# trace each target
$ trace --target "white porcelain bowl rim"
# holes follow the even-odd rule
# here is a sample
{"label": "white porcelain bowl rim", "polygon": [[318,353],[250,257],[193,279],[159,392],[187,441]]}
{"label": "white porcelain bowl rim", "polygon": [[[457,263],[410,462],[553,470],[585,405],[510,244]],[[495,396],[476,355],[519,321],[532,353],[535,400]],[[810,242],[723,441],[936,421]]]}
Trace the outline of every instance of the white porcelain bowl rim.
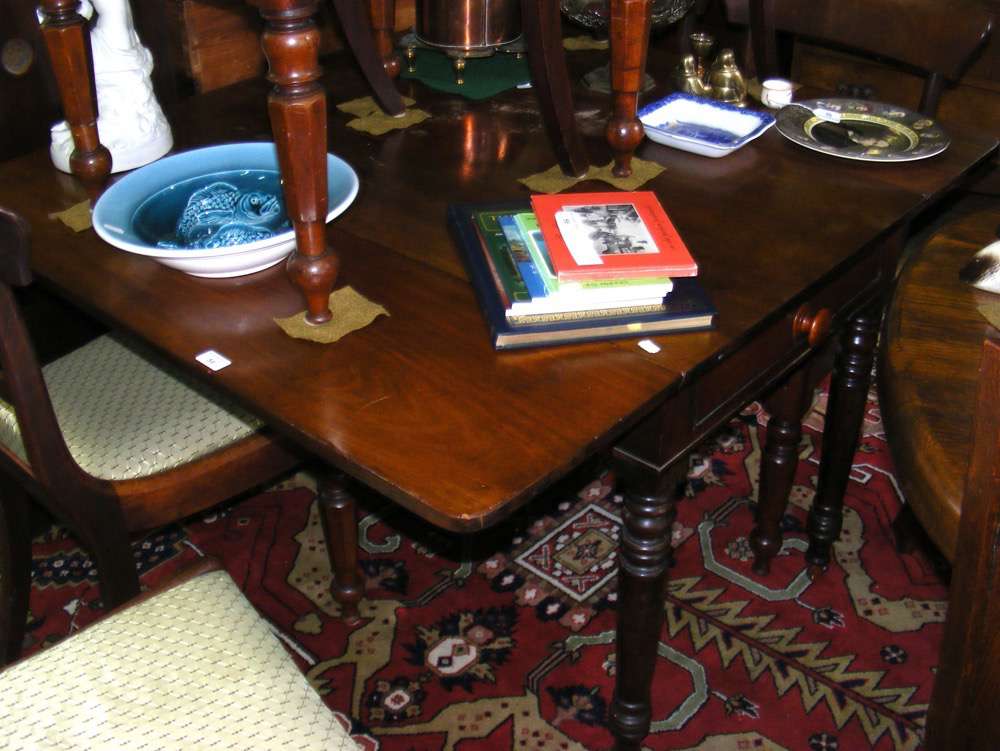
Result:
{"label": "white porcelain bowl rim", "polygon": [[[127,216],[130,222],[135,212],[147,198],[170,184],[215,172],[249,169],[278,169],[276,146],[270,142],[240,142],[201,148],[174,154],[129,173],[109,187],[96,202],[93,212],[92,224],[100,237],[113,246],[137,254],[155,258],[196,260],[256,251],[293,240],[294,228],[258,241],[217,248],[162,248],[127,241],[112,228],[118,225],[109,218]],[[344,212],[356,197],[359,186],[358,176],[349,164],[335,155],[327,153],[328,192],[332,186],[334,177],[346,184],[336,196],[329,195],[327,222]]]}
{"label": "white porcelain bowl rim", "polygon": [[[679,92],[675,92],[662,99],[647,104],[638,111],[637,115],[647,134],[656,134],[659,138],[652,138],[665,145],[690,144],[706,151],[716,152],[722,155],[730,153],[758,137],[775,123],[774,115]],[[686,110],[695,116],[690,119],[696,123],[709,125],[732,134],[737,140],[731,142],[719,143],[678,132],[669,128],[659,127],[666,113],[676,109]],[[711,123],[712,116],[720,118]]]}

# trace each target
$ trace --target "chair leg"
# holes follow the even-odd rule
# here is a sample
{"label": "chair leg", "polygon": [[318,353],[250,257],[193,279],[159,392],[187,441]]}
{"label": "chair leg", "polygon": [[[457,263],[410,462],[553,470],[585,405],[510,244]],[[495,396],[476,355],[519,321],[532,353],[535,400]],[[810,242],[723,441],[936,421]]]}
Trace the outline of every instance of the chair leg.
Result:
{"label": "chair leg", "polygon": [[363,596],[363,586],[358,565],[358,542],[356,501],[344,484],[345,477],[326,470],[319,475],[318,492],[323,530],[332,572],[331,592],[341,607],[344,620],[358,619],[358,604]]}
{"label": "chair leg", "polygon": [[[140,586],[129,534],[119,507],[104,509],[93,517],[95,521],[85,528],[77,527],[73,531],[79,535],[83,543],[96,561],[101,592],[101,599],[104,610],[110,610],[123,604],[139,594]],[[100,508],[99,504],[94,504],[94,508]]]}
{"label": "chair leg", "polygon": [[541,0],[522,0],[522,25],[532,77],[542,115],[560,165],[566,175],[579,177],[588,171],[589,162],[581,136],[576,126],[570,79],[568,74],[562,42],[560,14],[558,4]]}
{"label": "chair leg", "polygon": [[904,554],[911,554],[919,547],[921,529],[911,507],[903,506],[893,521],[892,527],[895,545],[898,552]]}
{"label": "chair leg", "polygon": [[4,649],[0,657],[0,665],[19,658],[24,638],[28,612],[31,572],[30,518],[28,498],[23,489],[12,483],[4,483],[0,497],[0,648]]}
{"label": "chair leg", "polygon": [[399,55],[394,53],[393,33],[395,24],[395,0],[369,0],[374,36],[377,50],[383,61],[383,65],[388,76],[393,79],[398,78],[401,71],[401,61]]}
{"label": "chair leg", "polygon": [[[356,0],[333,0],[333,4],[341,24],[346,39],[366,79],[379,102],[388,114],[398,116],[404,113],[405,105],[391,78],[377,44],[368,9]],[[383,7],[380,14],[388,15],[387,9]],[[385,6],[384,0],[377,5]]]}
{"label": "chair leg", "polygon": [[947,581],[951,578],[952,572],[951,565],[947,559],[940,551],[925,530],[910,505],[904,505],[893,520],[892,527],[896,549],[900,554],[913,554],[919,551],[930,564],[938,575]]}

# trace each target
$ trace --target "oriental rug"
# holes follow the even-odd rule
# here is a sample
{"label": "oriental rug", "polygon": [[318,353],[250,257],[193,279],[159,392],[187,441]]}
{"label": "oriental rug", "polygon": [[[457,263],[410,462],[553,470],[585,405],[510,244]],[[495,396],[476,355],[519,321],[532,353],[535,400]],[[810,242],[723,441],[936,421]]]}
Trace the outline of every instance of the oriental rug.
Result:
{"label": "oriental rug", "polygon": [[[436,532],[383,499],[363,494],[359,525],[366,590],[359,622],[346,624],[328,593],[328,565],[309,477],[300,474],[275,488],[137,542],[134,551],[144,585],[154,584],[200,554],[218,557],[273,627],[332,709],[350,718],[354,736],[364,748],[386,751],[597,749],[611,745],[605,718],[614,683],[617,550],[622,502],[609,471],[598,467],[559,486],[509,523],[471,540]],[[816,482],[824,400],[821,392],[805,426],[792,501],[783,522],[785,544],[768,577],[753,574],[748,544],[766,414],[754,404],[696,452],[673,532],[676,562],[664,601],[666,620],[658,650],[649,749],[844,751],[919,748],[945,616],[946,587],[923,555],[896,553],[890,525],[901,504],[875,402],[871,399],[846,501],[844,530],[827,574],[815,582],[806,577],[804,519]],[[100,604],[91,561],[62,530],[55,528],[36,540],[28,651],[43,647],[95,618]]]}

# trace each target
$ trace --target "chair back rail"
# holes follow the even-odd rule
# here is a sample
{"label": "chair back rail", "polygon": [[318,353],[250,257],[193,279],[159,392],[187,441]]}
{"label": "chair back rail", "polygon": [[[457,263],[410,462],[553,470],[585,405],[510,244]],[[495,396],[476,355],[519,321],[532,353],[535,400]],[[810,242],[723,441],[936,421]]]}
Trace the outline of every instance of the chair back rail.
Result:
{"label": "chair back rail", "polygon": [[747,0],[725,0],[727,17],[732,22],[750,25],[755,67],[759,77],[780,75],[777,35],[781,33],[891,61],[900,66],[915,70],[925,76],[925,85],[919,110],[931,116],[935,113],[945,82],[957,80],[988,39],[994,23],[993,14],[978,0],[952,0],[946,4],[938,0]]}
{"label": "chair back rail", "polygon": [[27,286],[32,280],[28,257],[30,232],[27,223],[16,214],[0,207],[0,365],[3,371],[6,394],[14,409],[30,464],[28,468],[7,448],[0,445],[0,449],[16,465],[21,466],[42,485],[55,491],[72,486],[97,488],[100,482],[82,470],[72,456],[60,429],[42,373],[23,318],[14,295],[13,288]]}

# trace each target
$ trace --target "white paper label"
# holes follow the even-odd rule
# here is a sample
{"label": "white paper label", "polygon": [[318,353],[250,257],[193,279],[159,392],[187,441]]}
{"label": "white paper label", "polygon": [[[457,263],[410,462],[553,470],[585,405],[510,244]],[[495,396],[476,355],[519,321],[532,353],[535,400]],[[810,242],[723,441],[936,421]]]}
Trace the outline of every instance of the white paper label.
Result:
{"label": "white paper label", "polygon": [[196,355],[195,359],[213,371],[218,371],[230,365],[231,361],[227,358],[216,351],[212,350],[208,350]]}

